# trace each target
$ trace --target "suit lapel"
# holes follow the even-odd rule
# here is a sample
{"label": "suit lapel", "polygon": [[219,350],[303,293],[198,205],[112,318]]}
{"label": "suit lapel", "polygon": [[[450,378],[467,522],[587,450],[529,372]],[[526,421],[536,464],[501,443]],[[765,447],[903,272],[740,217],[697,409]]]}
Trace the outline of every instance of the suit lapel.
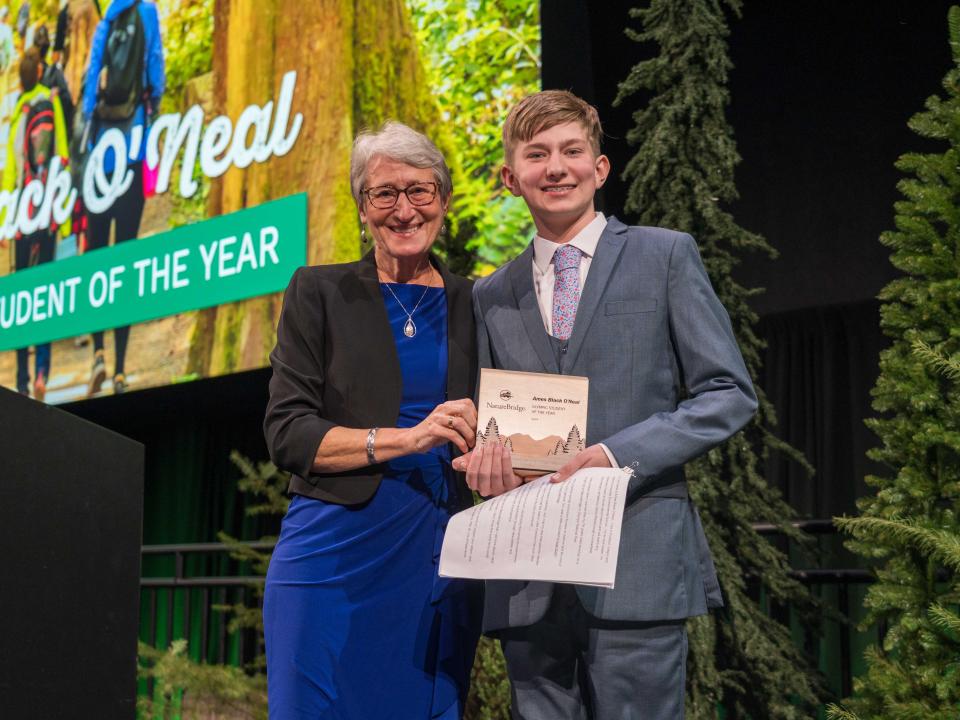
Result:
{"label": "suit lapel", "polygon": [[510,277],[515,299],[528,337],[546,372],[559,373],[559,365],[544,326],[533,283],[533,244],[531,243],[524,252],[510,264]]}
{"label": "suit lapel", "polygon": [[600,238],[586,280],[577,309],[573,330],[569,342],[565,366],[568,370],[574,367],[593,319],[625,244],[627,226],[611,216]]}

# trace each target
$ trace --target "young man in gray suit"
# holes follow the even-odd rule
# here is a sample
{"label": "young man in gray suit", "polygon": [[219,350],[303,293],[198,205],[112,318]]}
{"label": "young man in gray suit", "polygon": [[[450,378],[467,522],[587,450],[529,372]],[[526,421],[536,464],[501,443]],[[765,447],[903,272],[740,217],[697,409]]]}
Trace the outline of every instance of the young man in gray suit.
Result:
{"label": "young man in gray suit", "polygon": [[[611,164],[600,152],[601,127],[595,108],[567,91],[544,91],[525,98],[509,113],[503,132],[505,159],[501,180],[514,195],[525,198],[538,234],[520,256],[474,286],[480,367],[586,376],[590,379],[586,447],[551,478],[560,483],[581,467],[620,466],[631,471],[614,589],[523,581],[488,581],[483,630],[500,637],[512,686],[514,717],[526,720],[675,720],[683,717],[687,643],[684,620],[722,604],[720,589],[697,511],[688,496],[682,465],[735,434],[755,413],[757,401],[725,311],[713,291],[692,238],[684,233],[653,227],[629,227],[594,210],[594,194],[607,178]],[[507,449],[490,445],[459,460],[471,486],[486,497],[508,491],[524,481],[513,473]]]}

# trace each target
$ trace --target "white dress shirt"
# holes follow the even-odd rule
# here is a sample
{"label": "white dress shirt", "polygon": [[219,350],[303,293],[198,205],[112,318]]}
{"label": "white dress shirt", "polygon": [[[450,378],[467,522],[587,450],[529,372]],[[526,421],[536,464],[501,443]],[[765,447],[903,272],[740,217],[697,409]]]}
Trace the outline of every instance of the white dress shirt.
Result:
{"label": "white dress shirt", "polygon": [[[534,239],[533,274],[533,281],[540,311],[547,333],[552,335],[552,322],[553,296],[556,277],[553,261],[555,251],[562,245],[536,235]],[[607,224],[605,216],[598,211],[594,219],[566,244],[572,245],[578,248],[582,254],[579,270],[579,281],[581,294],[584,287],[588,272],[601,235]],[[619,467],[616,459],[605,444],[599,443],[612,467]]]}

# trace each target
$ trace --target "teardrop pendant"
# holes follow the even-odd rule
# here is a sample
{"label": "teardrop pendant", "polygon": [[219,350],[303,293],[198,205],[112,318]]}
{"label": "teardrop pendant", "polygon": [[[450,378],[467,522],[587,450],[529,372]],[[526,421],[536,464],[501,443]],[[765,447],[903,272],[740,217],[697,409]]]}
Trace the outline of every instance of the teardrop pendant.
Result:
{"label": "teardrop pendant", "polygon": [[403,331],[405,336],[410,337],[414,337],[416,333],[416,327],[410,316],[404,326]]}

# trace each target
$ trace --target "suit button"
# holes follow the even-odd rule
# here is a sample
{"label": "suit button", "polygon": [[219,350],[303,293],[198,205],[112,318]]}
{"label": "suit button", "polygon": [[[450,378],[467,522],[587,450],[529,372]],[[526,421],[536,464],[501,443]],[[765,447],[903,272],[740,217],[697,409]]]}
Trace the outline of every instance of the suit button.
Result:
{"label": "suit button", "polygon": [[560,351],[562,354],[566,354],[567,353],[568,347],[567,345],[562,345]]}

